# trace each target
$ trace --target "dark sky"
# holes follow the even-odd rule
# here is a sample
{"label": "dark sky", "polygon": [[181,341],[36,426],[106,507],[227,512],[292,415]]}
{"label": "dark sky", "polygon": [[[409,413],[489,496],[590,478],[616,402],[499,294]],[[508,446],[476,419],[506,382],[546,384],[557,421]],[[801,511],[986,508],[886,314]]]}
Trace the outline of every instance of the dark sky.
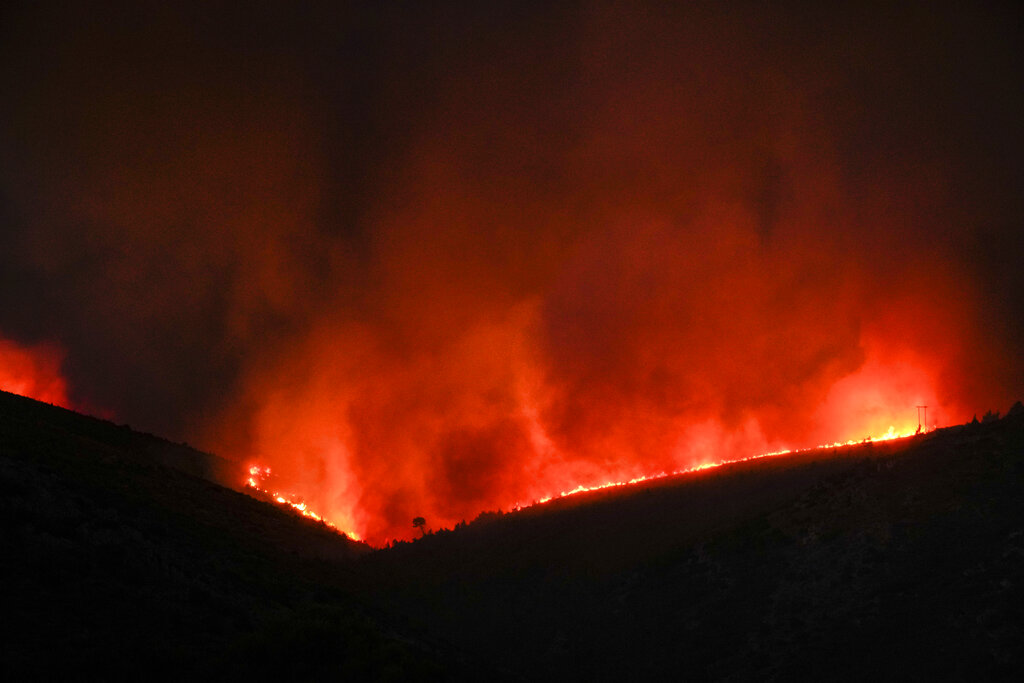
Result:
{"label": "dark sky", "polygon": [[183,3],[7,3],[0,16],[0,336],[4,348],[59,354],[71,404],[236,458],[264,462],[323,511],[370,538],[404,534],[416,514],[436,526],[577,485],[690,466],[719,454],[815,443],[917,422],[913,406],[924,401],[947,424],[1024,397],[1024,177],[1022,13],[1014,4],[718,3]]}

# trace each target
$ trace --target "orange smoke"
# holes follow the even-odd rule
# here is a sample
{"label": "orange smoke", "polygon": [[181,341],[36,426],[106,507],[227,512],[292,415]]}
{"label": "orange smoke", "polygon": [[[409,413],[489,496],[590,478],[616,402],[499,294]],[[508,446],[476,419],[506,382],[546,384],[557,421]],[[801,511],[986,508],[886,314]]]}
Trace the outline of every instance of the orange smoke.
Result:
{"label": "orange smoke", "polygon": [[11,341],[0,338],[0,390],[6,391],[67,408],[72,407],[68,397],[67,384],[61,373],[61,365],[64,354],[54,346],[46,344],[31,346],[19,345]]}
{"label": "orange smoke", "polygon": [[[283,488],[296,492],[311,508],[341,528],[375,544],[412,535],[411,518],[424,515],[433,528],[450,527],[485,510],[529,504],[577,487],[638,479],[762,453],[916,430],[916,405],[929,405],[929,428],[965,418],[959,405],[940,395],[942,359],[903,345],[899,339],[873,337],[870,330],[850,341],[850,361],[804,359],[813,349],[776,346],[741,331],[701,354],[687,328],[672,331],[661,317],[650,322],[661,330],[631,324],[620,341],[634,346],[621,357],[602,349],[579,369],[596,375],[579,375],[552,352],[542,303],[536,299],[443,331],[431,328],[441,341],[406,348],[390,346],[383,329],[328,321],[250,377],[235,408],[221,416],[211,436],[223,450],[273,467]],[[797,330],[813,338],[820,322],[812,316],[785,320],[786,312],[743,313],[737,303],[729,312],[789,328],[779,338],[796,339]],[[567,362],[574,362],[598,341],[588,335]],[[749,353],[764,353],[761,370]],[[733,353],[716,362],[721,345]],[[833,343],[832,335],[821,331],[821,343]],[[595,321],[606,326],[616,318],[603,316]],[[769,344],[770,353],[750,344]]]}
{"label": "orange smoke", "polygon": [[1024,143],[1010,135],[1023,117],[1018,17],[997,6],[911,7],[881,14],[855,7],[616,2],[591,4],[529,3],[520,11],[489,2],[442,9],[432,2],[399,13],[372,3],[354,12],[330,2],[295,13],[290,2],[234,9],[126,3],[115,10],[27,7],[13,14],[1,50],[14,69],[0,70],[0,220],[14,229],[0,231],[0,326],[11,339],[57,339],[68,352],[62,371],[78,395],[144,428],[274,471],[274,489],[373,543],[412,535],[414,516],[436,529],[518,501],[523,504],[584,485],[623,481],[767,452],[917,429],[917,405],[928,405],[928,427],[968,420],[973,412],[1010,405],[1024,390],[1024,282],[1017,255],[1024,252]]}

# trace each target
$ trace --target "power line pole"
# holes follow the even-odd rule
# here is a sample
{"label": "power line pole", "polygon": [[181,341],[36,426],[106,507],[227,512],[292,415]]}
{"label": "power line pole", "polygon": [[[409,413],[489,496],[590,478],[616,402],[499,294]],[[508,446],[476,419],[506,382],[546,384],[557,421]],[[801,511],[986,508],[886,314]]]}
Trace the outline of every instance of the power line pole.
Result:
{"label": "power line pole", "polygon": [[922,410],[924,417],[923,428],[926,433],[927,429],[927,405],[919,405],[916,406],[918,414],[918,426],[917,433],[921,433],[922,429]]}

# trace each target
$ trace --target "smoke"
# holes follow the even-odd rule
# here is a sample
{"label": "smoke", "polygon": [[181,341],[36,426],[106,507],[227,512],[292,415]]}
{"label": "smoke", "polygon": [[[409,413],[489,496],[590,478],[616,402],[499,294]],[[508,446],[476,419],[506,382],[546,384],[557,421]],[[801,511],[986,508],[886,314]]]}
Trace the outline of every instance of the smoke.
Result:
{"label": "smoke", "polygon": [[639,476],[736,456],[914,426],[917,405],[929,405],[929,421],[947,424],[1019,398],[1024,382],[1021,276],[1013,256],[1022,249],[1019,16],[1017,9],[769,9],[743,4],[675,9],[629,5],[366,8],[163,8],[134,3],[117,11],[15,8],[4,17],[0,213],[0,329],[17,344],[58,343],[72,402],[107,408],[122,419],[237,459],[265,464],[316,511],[373,541],[411,534],[414,515],[436,527],[584,484]]}

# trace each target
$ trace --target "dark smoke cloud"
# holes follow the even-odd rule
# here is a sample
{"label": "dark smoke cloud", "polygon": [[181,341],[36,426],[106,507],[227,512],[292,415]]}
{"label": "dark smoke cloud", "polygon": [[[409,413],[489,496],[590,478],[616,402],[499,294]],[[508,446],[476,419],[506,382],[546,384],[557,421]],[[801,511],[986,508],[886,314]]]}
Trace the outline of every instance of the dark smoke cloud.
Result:
{"label": "dark smoke cloud", "polygon": [[373,539],[408,534],[411,517],[423,514],[435,526],[586,483],[633,477],[760,449],[810,444],[914,420],[913,405],[927,400],[947,422],[1018,399],[1024,387],[1024,302],[1019,260],[1024,211],[1020,11],[1008,5],[812,8],[744,3],[671,6],[601,3],[551,8],[546,4],[262,5],[11,6],[3,14],[0,131],[0,337],[26,348],[57,345],[73,403],[109,411],[123,421],[267,465],[319,510]]}

